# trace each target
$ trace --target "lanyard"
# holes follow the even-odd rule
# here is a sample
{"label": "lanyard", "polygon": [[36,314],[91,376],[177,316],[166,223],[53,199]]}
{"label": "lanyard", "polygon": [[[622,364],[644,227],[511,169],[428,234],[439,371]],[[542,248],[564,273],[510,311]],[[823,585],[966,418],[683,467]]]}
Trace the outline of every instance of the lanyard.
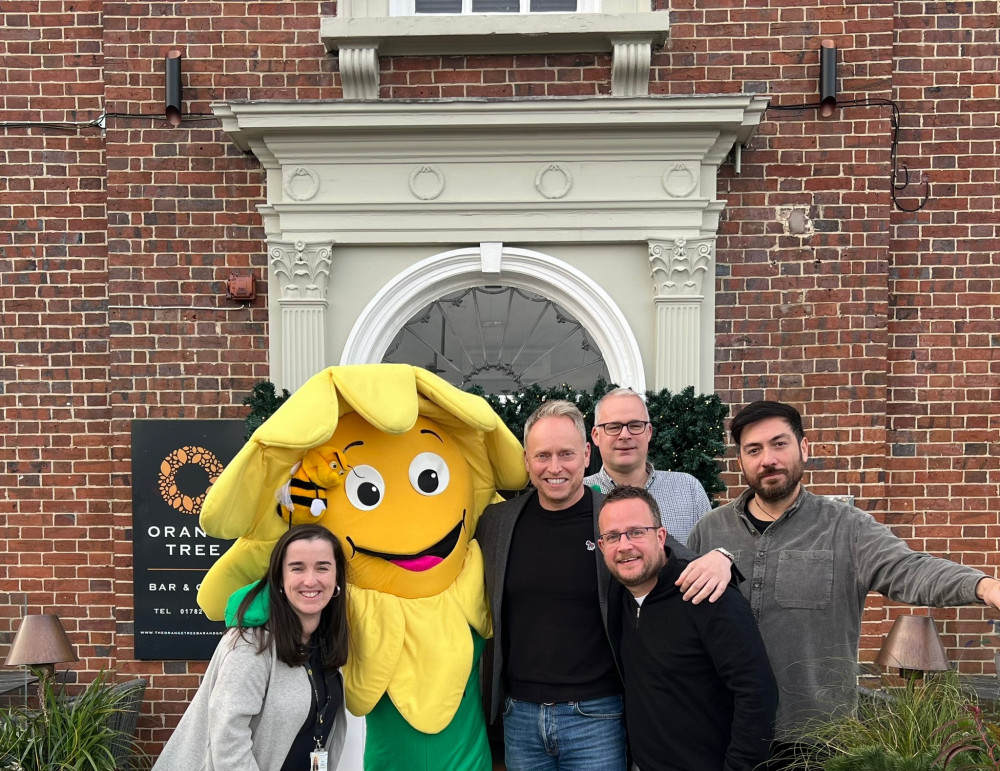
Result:
{"label": "lanyard", "polygon": [[314,724],[314,737],[316,750],[321,750],[323,743],[323,731],[325,716],[330,703],[330,697],[329,688],[327,688],[326,699],[321,710],[319,704],[319,697],[317,684],[315,680],[311,663],[306,665],[306,672],[312,688],[316,707],[316,720]]}

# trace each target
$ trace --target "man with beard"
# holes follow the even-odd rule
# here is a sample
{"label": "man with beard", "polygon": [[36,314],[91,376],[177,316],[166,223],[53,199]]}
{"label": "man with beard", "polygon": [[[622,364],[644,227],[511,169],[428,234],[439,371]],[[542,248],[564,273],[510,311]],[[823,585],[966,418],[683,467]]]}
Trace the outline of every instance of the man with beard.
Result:
{"label": "man with beard", "polygon": [[805,723],[839,715],[853,707],[861,619],[867,593],[875,590],[899,602],[940,607],[982,602],[996,608],[1000,605],[1000,582],[975,569],[911,550],[905,542],[863,510],[809,492],[800,484],[809,450],[798,411],[789,405],[769,400],[750,403],[733,418],[730,430],[748,488],[736,500],[705,515],[694,528],[688,543],[696,552],[723,546],[734,553],[736,564],[747,580],[740,587],[758,622],[780,690],[772,768],[784,768]]}
{"label": "man with beard", "polygon": [[686,603],[675,582],[687,562],[670,549],[655,499],[643,487],[619,486],[612,490],[600,507],[598,544],[610,573],[621,583],[609,591],[608,629],[624,681],[627,730],[636,770],[646,771],[751,771],[767,760],[777,698],[776,687],[764,646],[748,604],[732,584],[715,603]]}

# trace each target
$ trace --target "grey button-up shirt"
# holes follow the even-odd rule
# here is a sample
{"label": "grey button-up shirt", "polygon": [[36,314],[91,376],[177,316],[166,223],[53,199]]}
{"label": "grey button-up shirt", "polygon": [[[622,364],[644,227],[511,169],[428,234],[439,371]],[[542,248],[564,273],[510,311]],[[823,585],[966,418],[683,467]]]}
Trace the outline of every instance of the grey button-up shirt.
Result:
{"label": "grey button-up shirt", "polygon": [[861,620],[867,594],[875,590],[899,602],[940,607],[976,603],[975,586],[984,576],[983,572],[909,549],[907,544],[869,514],[847,504],[811,494],[803,489],[795,503],[761,535],[746,517],[746,507],[753,492],[746,490],[736,501],[709,512],[695,525],[687,545],[698,553],[722,546],[734,554],[737,566],[747,579],[740,586],[757,620],[780,691],[776,730],[779,738],[795,739],[806,721],[827,718],[853,707]]}
{"label": "grey button-up shirt", "polygon": [[[646,462],[647,480],[645,488],[656,501],[660,509],[662,525],[666,528],[668,533],[681,543],[685,543],[694,525],[703,514],[711,509],[711,505],[702,485],[696,478],[687,473],[655,470],[651,464]],[[585,477],[584,484],[591,487],[598,486],[601,493],[606,494],[617,485],[603,466],[597,473]]]}

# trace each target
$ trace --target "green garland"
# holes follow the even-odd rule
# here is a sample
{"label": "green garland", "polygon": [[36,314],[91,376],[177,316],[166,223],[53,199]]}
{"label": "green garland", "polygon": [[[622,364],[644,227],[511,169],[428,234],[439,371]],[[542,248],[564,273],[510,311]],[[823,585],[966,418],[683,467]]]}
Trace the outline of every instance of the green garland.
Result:
{"label": "green garland", "polygon": [[242,404],[251,408],[245,419],[245,439],[248,440],[253,433],[289,398],[290,392],[283,388],[281,396],[277,396],[275,384],[267,380],[261,380],[254,384],[250,395],[243,399]]}
{"label": "green garland", "polygon": [[[653,430],[648,459],[656,469],[686,472],[699,480],[714,506],[716,495],[727,490],[720,477],[720,467],[717,459],[725,452],[724,423],[729,408],[715,395],[696,394],[691,386],[675,394],[666,389],[657,392],[647,391],[646,398]],[[545,401],[562,398],[574,402],[584,415],[588,433],[594,424],[594,408],[598,400],[615,386],[600,378],[592,390],[575,389],[565,384],[549,388],[532,385],[515,394],[502,397],[486,393],[478,386],[469,387],[468,392],[483,396],[514,435],[521,439],[526,418]],[[243,399],[243,404],[251,408],[245,420],[248,438],[289,396],[287,389],[278,397],[274,384],[269,381],[260,381],[253,386],[251,395]],[[599,467],[599,453],[594,453],[594,469]]]}

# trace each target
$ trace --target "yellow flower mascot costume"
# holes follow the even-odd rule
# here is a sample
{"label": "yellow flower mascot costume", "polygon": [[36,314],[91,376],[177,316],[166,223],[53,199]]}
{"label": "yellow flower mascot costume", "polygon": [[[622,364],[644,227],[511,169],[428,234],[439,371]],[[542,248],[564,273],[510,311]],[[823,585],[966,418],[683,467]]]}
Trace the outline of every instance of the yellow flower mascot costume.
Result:
{"label": "yellow flower mascot costume", "polygon": [[480,514],[499,489],[520,489],[526,482],[522,447],[482,398],[463,392],[425,370],[407,365],[377,364],[331,367],[308,380],[256,432],[211,488],[201,511],[201,525],[209,535],[239,540],[210,568],[197,598],[209,619],[223,619],[230,594],[263,576],[273,544],[290,524],[313,522],[326,526],[341,539],[348,559],[348,608],[352,647],[344,670],[346,703],[353,714],[367,717],[364,763],[366,770],[490,771],[491,763],[480,699],[478,665],[485,638],[492,634],[481,552],[473,537]]}

